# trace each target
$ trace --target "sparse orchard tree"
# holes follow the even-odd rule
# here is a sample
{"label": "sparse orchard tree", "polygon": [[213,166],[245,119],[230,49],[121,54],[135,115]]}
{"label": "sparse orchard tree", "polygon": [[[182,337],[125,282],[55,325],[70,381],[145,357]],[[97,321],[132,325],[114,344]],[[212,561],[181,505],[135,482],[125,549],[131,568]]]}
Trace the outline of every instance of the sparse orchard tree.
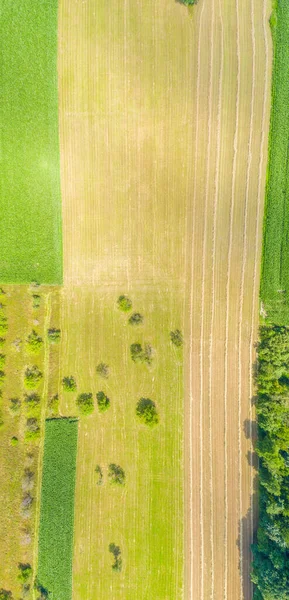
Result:
{"label": "sparse orchard tree", "polygon": [[140,325],[143,323],[143,316],[139,313],[133,313],[128,320],[128,323],[133,326]]}
{"label": "sparse orchard tree", "polygon": [[145,398],[141,398],[137,404],[136,409],[136,414],[139,420],[143,423],[150,427],[153,427],[158,424],[159,418],[156,407],[155,403],[151,399]]}
{"label": "sparse orchard tree", "polygon": [[67,376],[63,378],[62,383],[63,389],[66,391],[72,392],[76,391],[77,387],[76,381],[74,377],[72,376]]}
{"label": "sparse orchard tree", "polygon": [[93,412],[94,408],[94,402],[92,393],[81,393],[77,398],[77,399],[76,403],[78,408],[81,415],[87,416],[91,414]]}
{"label": "sparse orchard tree", "polygon": [[170,337],[171,341],[175,346],[180,347],[183,345],[183,337],[181,331],[178,329],[175,330],[170,332]]}
{"label": "sparse orchard tree", "polygon": [[131,310],[132,306],[132,302],[127,296],[123,295],[122,295],[120,296],[119,297],[117,303],[119,309],[124,312],[128,312]]}
{"label": "sparse orchard tree", "polygon": [[102,362],[101,362],[97,365],[96,370],[97,375],[105,379],[107,379],[109,376],[109,367],[106,363]]}
{"label": "sparse orchard tree", "polygon": [[110,401],[103,391],[99,391],[96,395],[97,400],[98,408],[100,412],[104,412],[108,409],[110,405]]}

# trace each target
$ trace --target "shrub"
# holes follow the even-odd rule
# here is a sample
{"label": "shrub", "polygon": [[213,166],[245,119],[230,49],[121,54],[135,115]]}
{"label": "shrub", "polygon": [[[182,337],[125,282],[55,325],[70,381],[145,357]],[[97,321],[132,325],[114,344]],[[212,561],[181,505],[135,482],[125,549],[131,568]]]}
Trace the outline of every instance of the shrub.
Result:
{"label": "shrub", "polygon": [[26,518],[30,517],[31,513],[32,503],[33,505],[33,499],[29,492],[28,491],[23,497],[21,504],[21,512],[22,516]]}
{"label": "shrub", "polygon": [[5,363],[6,357],[4,354],[0,354],[0,367],[4,367]]}
{"label": "shrub", "polygon": [[183,345],[183,337],[181,331],[178,329],[175,330],[170,332],[170,337],[171,341],[175,346],[180,347]]}
{"label": "shrub", "polygon": [[96,472],[98,476],[97,485],[102,485],[103,481],[103,473],[101,468],[100,465],[97,465],[95,469],[95,473]]}
{"label": "shrub", "polygon": [[22,583],[26,583],[31,576],[32,574],[32,569],[31,565],[27,563],[28,564],[19,563],[18,568],[19,569],[18,580]]}
{"label": "shrub", "polygon": [[38,418],[28,418],[26,424],[25,441],[28,442],[38,440],[40,436],[40,430],[39,423],[37,419]]}
{"label": "shrub", "polygon": [[130,311],[132,307],[132,303],[130,299],[126,296],[124,295],[120,295],[122,296],[119,296],[117,303],[119,309],[124,312],[128,312]]}
{"label": "shrub", "polygon": [[21,403],[20,399],[16,398],[11,398],[10,401],[9,410],[11,414],[15,415],[19,414],[19,413],[21,409]]}
{"label": "shrub", "polygon": [[113,554],[114,558],[114,562],[112,566],[112,568],[115,572],[116,571],[120,572],[122,567],[122,561],[120,547],[115,545],[116,544],[113,543],[109,544],[109,552]]}
{"label": "shrub", "polygon": [[8,591],[2,588],[0,590],[0,600],[13,600],[12,594],[11,591]]}
{"label": "shrub", "polygon": [[17,446],[19,442],[18,438],[15,436],[14,435],[11,439],[11,446]]}
{"label": "shrub", "polygon": [[143,349],[140,343],[133,343],[130,347],[130,351],[132,360],[137,363],[145,363],[149,365],[152,363],[153,349],[149,344],[146,344],[144,348]]}
{"label": "shrub", "polygon": [[6,338],[0,337],[0,347],[3,347],[4,343],[5,345],[6,339]]}
{"label": "shrub", "polygon": [[131,325],[139,325],[143,323],[143,316],[139,313],[133,313],[129,319],[128,318],[128,323]]}
{"label": "shrub", "polygon": [[59,413],[59,398],[58,394],[55,394],[48,400],[47,411],[49,417],[57,416]]}
{"label": "shrub", "polygon": [[109,376],[109,366],[106,364],[102,362],[97,365],[96,370],[97,375],[103,378],[107,379]]}
{"label": "shrub", "polygon": [[34,354],[38,354],[40,351],[43,345],[43,339],[39,336],[35,330],[32,330],[32,331],[29,335],[26,341],[26,348],[28,352]]}
{"label": "shrub", "polygon": [[157,411],[155,403],[151,399],[145,398],[141,398],[137,404],[136,409],[136,413],[141,422],[151,427],[157,425],[159,421],[159,417]]}
{"label": "shrub", "polygon": [[33,309],[36,309],[40,307],[41,299],[40,295],[36,294],[34,294],[32,295],[33,303]]}
{"label": "shrub", "polygon": [[48,341],[51,343],[59,343],[61,337],[61,333],[60,329],[55,328],[51,328],[47,330]]}
{"label": "shrub", "polygon": [[0,314],[0,333],[5,333],[8,329],[7,319],[1,312]]}
{"label": "shrub", "polygon": [[36,393],[31,393],[29,394],[25,394],[24,399],[24,400],[28,415],[34,415],[39,413],[41,399],[39,395]]}
{"label": "shrub", "polygon": [[79,411],[82,415],[88,415],[92,413],[94,409],[94,404],[93,397],[92,393],[83,393],[78,396],[76,403],[78,407]]}
{"label": "shrub", "polygon": [[27,367],[24,377],[24,383],[26,387],[26,388],[31,389],[38,387],[43,377],[43,375],[39,369],[36,365],[35,365],[31,367]]}
{"label": "shrub", "polygon": [[198,1],[199,0],[179,0],[177,1],[188,6],[196,5]]}
{"label": "shrub", "polygon": [[72,392],[76,391],[77,387],[76,381],[74,377],[72,376],[67,376],[63,378],[62,383],[63,389],[66,391]]}
{"label": "shrub", "polygon": [[108,477],[110,481],[111,484],[120,485],[124,485],[125,483],[125,473],[123,469],[118,465],[114,464],[110,464],[109,466]]}
{"label": "shrub", "polygon": [[25,468],[24,473],[22,480],[22,487],[23,491],[27,492],[32,490],[34,486],[35,476],[34,472],[29,469],[30,468]]}
{"label": "shrub", "polygon": [[100,412],[104,412],[108,409],[110,405],[110,401],[103,391],[100,391],[96,394],[98,406]]}
{"label": "shrub", "polygon": [[4,382],[5,378],[5,372],[1,370],[0,371],[0,384],[2,384]]}

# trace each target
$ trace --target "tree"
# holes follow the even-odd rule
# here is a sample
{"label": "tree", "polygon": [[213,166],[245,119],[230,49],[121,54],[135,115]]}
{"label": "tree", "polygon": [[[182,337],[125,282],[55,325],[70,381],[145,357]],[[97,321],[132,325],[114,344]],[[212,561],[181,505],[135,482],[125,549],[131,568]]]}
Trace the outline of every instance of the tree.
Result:
{"label": "tree", "polygon": [[131,343],[130,350],[132,360],[136,363],[145,363],[149,365],[152,363],[153,349],[149,344],[146,344],[144,348],[142,348],[141,344],[137,342],[132,344]]}
{"label": "tree", "polygon": [[8,591],[2,588],[0,590],[0,600],[13,600],[12,594],[11,591]]}
{"label": "tree", "polygon": [[191,6],[197,4],[198,0],[178,0],[179,2],[184,4],[188,6]]}
{"label": "tree", "polygon": [[122,563],[121,552],[120,547],[114,544],[114,543],[110,543],[112,544],[109,544],[109,552],[113,554],[114,558],[114,562],[112,566],[112,569],[115,571],[120,572],[122,568]]}
{"label": "tree", "polygon": [[143,316],[139,313],[133,313],[129,319],[128,318],[128,323],[133,326],[139,325],[143,323]]}
{"label": "tree", "polygon": [[117,303],[119,309],[124,312],[128,312],[131,310],[132,306],[132,302],[127,296],[123,295],[122,295],[120,296],[119,297]]}
{"label": "tree", "polygon": [[140,421],[149,426],[153,427],[158,424],[159,418],[156,407],[155,403],[151,399],[145,398],[141,398],[137,404],[136,409],[136,414]]}
{"label": "tree", "polygon": [[97,365],[96,370],[97,375],[105,379],[107,379],[109,376],[109,366],[106,364],[102,362]]}
{"label": "tree", "polygon": [[77,387],[76,381],[74,377],[72,376],[67,376],[63,378],[62,383],[63,389],[66,391],[72,392],[76,391]]}
{"label": "tree", "polygon": [[24,383],[26,388],[34,389],[35,388],[39,385],[43,377],[42,373],[36,365],[35,365],[31,367],[27,367],[24,377]]}
{"label": "tree", "polygon": [[183,337],[181,331],[178,329],[175,330],[170,332],[170,337],[171,341],[175,346],[180,347],[183,345]]}
{"label": "tree", "polygon": [[101,468],[100,465],[97,465],[95,469],[95,473],[96,472],[98,476],[97,485],[102,485],[103,481],[103,473]]}
{"label": "tree", "polygon": [[27,338],[26,343],[26,348],[29,353],[34,354],[38,354],[40,351],[43,345],[43,339],[39,336],[35,330],[32,330],[32,331]]}
{"label": "tree", "polygon": [[104,412],[108,409],[110,405],[110,401],[103,391],[99,391],[96,395],[98,406],[100,412]]}
{"label": "tree", "polygon": [[59,343],[61,335],[61,333],[60,329],[55,328],[51,328],[47,330],[48,341],[51,343]]}
{"label": "tree", "polygon": [[30,564],[28,563],[19,563],[18,566],[19,572],[18,576],[18,580],[22,583],[26,583],[28,581],[32,574],[32,568]]}
{"label": "tree", "polygon": [[77,398],[77,399],[76,403],[80,413],[85,416],[89,415],[93,412],[94,408],[94,404],[93,397],[92,393],[81,393]]}
{"label": "tree", "polygon": [[110,483],[116,485],[120,486],[125,485],[125,473],[123,469],[118,465],[114,464],[110,464],[109,467],[108,477],[110,481]]}

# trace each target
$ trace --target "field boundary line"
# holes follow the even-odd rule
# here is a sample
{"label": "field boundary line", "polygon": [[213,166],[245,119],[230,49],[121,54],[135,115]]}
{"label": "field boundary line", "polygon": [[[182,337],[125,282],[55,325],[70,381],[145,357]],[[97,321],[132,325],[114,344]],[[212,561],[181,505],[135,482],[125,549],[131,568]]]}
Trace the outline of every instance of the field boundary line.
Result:
{"label": "field boundary line", "polygon": [[233,230],[233,226],[235,203],[235,190],[238,146],[239,124],[240,88],[240,43],[239,20],[239,0],[235,0],[237,33],[237,44],[236,48],[237,60],[237,83],[236,106],[236,115],[234,141],[233,146],[234,150],[233,163],[233,169],[231,193],[230,214],[228,260],[226,290],[226,313],[225,344],[224,393],[224,416],[225,420],[224,427],[224,456],[225,470],[224,483],[225,513],[224,542],[224,600],[227,600],[228,576],[228,450],[227,443],[228,423],[227,406],[228,384],[228,349],[229,327],[230,293],[231,266]]}

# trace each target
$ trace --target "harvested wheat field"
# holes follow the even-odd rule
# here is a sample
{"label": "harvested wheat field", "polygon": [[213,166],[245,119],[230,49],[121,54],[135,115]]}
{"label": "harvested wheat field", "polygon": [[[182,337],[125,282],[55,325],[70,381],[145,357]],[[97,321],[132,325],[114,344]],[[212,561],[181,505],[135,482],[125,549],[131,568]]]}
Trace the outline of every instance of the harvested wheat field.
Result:
{"label": "harvested wheat field", "polygon": [[194,108],[195,119],[194,148],[193,204],[187,240],[189,257],[187,272],[187,312],[190,322],[186,332],[188,343],[186,378],[187,399],[186,404],[186,545],[187,549],[186,574],[186,597],[198,600],[250,600],[252,596],[250,580],[250,547],[256,522],[257,503],[255,493],[252,445],[255,433],[254,412],[252,408],[254,347],[257,337],[259,276],[270,98],[271,42],[269,27],[270,2],[201,0],[195,12],[197,76],[195,81]]}

